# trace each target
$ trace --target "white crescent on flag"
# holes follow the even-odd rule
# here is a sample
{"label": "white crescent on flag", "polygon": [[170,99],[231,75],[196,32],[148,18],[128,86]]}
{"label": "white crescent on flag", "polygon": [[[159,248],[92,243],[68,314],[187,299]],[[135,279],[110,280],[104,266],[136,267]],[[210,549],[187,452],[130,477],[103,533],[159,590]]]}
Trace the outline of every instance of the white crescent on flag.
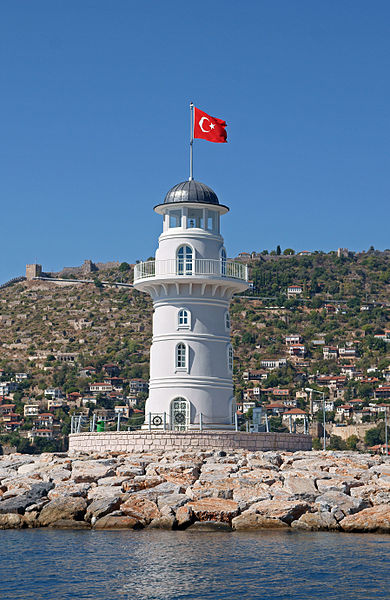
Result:
{"label": "white crescent on flag", "polygon": [[199,126],[201,130],[205,133],[208,133],[214,128],[210,126],[210,129],[208,130],[203,128],[203,122],[205,121],[209,121],[211,124],[210,119],[206,118],[208,117],[203,116],[200,120],[199,122]]}

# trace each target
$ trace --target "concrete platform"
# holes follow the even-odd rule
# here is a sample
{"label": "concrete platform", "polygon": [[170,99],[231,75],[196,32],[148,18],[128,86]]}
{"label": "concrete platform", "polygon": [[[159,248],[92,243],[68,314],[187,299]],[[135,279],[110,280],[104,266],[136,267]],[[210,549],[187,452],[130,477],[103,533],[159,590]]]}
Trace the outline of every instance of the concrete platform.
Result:
{"label": "concrete platform", "polygon": [[267,451],[278,450],[289,451],[312,450],[312,439],[311,435],[282,433],[251,433],[231,431],[210,431],[198,432],[190,431],[184,432],[164,431],[104,432],[98,432],[74,433],[69,436],[69,452],[102,452],[111,451],[134,452],[148,451],[195,450],[207,449],[226,450],[243,449],[251,451]]}

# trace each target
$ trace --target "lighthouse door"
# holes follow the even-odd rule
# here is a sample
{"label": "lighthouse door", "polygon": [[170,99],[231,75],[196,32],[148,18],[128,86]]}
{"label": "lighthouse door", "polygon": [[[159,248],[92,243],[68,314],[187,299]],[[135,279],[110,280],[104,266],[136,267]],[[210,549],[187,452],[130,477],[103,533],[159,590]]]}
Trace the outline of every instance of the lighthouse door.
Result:
{"label": "lighthouse door", "polygon": [[174,399],[171,403],[170,415],[170,419],[171,429],[178,431],[184,431],[187,429],[189,418],[189,403],[185,398],[179,397]]}

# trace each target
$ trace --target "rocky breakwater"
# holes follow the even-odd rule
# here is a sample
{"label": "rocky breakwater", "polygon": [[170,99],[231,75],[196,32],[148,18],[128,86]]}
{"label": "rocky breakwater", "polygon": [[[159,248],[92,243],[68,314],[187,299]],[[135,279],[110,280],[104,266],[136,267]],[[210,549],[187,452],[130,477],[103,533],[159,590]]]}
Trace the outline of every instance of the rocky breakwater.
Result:
{"label": "rocky breakwater", "polygon": [[109,453],[88,455],[44,454],[37,456],[16,454],[0,457],[0,528],[49,527],[55,528],[134,529],[144,528],[253,530],[266,528],[371,532],[390,532],[390,461],[383,457],[341,452],[252,452],[235,450],[231,452],[219,451],[194,451],[126,453]]}

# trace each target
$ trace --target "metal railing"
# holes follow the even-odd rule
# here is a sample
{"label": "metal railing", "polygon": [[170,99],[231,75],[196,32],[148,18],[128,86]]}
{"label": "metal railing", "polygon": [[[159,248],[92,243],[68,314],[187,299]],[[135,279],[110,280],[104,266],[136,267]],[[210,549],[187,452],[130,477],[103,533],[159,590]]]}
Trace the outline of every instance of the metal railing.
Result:
{"label": "metal railing", "polygon": [[156,277],[165,277],[214,276],[248,281],[248,269],[247,265],[232,261],[225,260],[203,259],[195,259],[191,261],[176,259],[166,259],[168,260],[147,261],[136,264],[134,268],[134,282],[147,278]]}
{"label": "metal railing", "polygon": [[[202,413],[199,414],[199,421],[195,424],[189,424],[186,420],[184,413],[183,415],[184,419],[178,419],[175,423],[171,422],[168,413],[164,412],[160,413],[146,413],[145,419],[143,414],[142,419],[135,427],[133,424],[129,426],[129,421],[119,413],[113,418],[108,419],[100,417],[94,414],[91,418],[84,415],[73,415],[71,418],[71,428],[70,433],[116,431],[137,429],[146,428],[150,431],[152,430],[167,431],[188,431],[189,429],[202,431],[206,429],[213,429],[213,423],[204,423],[204,417]],[[237,414],[233,424],[236,431],[239,430]]]}
{"label": "metal railing", "polygon": [[[145,415],[139,415],[141,418],[137,424],[131,422],[119,413],[114,418],[104,419],[95,415],[88,417],[84,415],[73,415],[71,418],[71,434],[85,432],[101,432],[145,429],[151,431],[198,431],[213,430],[216,426],[221,429],[221,423],[214,423],[206,422],[202,413],[199,413],[198,423],[188,423],[183,412],[178,414],[183,416],[183,419],[176,419],[165,412],[161,413],[148,413]],[[248,422],[240,423],[236,412],[232,424],[235,431],[244,430],[249,433],[272,432],[271,424],[267,415],[258,423]],[[284,426],[288,428],[289,434],[309,434],[309,426],[307,418],[304,419],[297,423],[290,416],[288,424]]]}

